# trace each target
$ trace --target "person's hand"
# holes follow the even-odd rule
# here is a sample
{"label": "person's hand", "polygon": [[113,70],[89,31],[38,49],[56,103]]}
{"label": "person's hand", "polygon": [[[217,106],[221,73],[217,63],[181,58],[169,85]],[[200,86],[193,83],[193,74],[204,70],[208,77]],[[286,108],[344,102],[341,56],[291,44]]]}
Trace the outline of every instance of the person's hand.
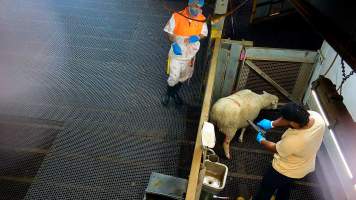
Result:
{"label": "person's hand", "polygon": [[173,43],[172,45],[173,51],[175,55],[182,55],[182,51],[180,46],[176,43]]}
{"label": "person's hand", "polygon": [[272,128],[272,121],[267,119],[264,119],[260,121],[257,123],[257,125],[265,130],[268,130]]}
{"label": "person's hand", "polygon": [[256,137],[256,140],[260,145],[262,141],[265,140],[266,140],[262,133],[259,131]]}
{"label": "person's hand", "polygon": [[200,39],[200,37],[196,35],[192,35],[194,36],[190,36],[189,39],[189,43],[194,43],[199,41]]}

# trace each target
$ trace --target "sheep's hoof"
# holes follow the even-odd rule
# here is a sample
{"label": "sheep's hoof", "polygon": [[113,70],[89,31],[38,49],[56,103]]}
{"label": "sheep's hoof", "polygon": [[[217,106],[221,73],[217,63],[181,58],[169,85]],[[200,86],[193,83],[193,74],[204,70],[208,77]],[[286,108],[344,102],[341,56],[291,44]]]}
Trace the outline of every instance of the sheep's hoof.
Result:
{"label": "sheep's hoof", "polygon": [[224,142],[223,146],[224,152],[227,159],[231,159],[231,157],[229,149],[229,145],[226,145]]}
{"label": "sheep's hoof", "polygon": [[231,160],[231,156],[230,153],[225,153],[226,158],[230,160]]}

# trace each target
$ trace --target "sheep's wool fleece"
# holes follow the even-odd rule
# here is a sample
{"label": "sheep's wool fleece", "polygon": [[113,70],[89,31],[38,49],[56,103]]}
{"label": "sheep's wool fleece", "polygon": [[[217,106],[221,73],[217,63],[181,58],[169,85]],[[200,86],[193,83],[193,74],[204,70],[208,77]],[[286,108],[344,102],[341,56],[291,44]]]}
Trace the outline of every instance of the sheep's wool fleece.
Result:
{"label": "sheep's wool fleece", "polygon": [[220,131],[230,138],[234,137],[235,134],[238,129],[249,126],[247,120],[254,120],[258,115],[261,109],[265,107],[266,104],[269,104],[273,101],[278,101],[278,97],[267,93],[260,95],[255,93],[250,90],[242,90],[227,97],[219,99],[213,106],[211,114],[211,119],[218,126]]}

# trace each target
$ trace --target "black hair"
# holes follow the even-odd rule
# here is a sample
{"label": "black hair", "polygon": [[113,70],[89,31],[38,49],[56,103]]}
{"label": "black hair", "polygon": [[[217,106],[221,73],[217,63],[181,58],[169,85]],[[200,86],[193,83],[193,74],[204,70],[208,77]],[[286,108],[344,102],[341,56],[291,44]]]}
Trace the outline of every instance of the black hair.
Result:
{"label": "black hair", "polygon": [[308,111],[302,106],[292,102],[290,102],[283,106],[280,110],[281,114],[284,119],[298,123],[301,127],[305,126],[309,121],[309,117],[310,115]]}

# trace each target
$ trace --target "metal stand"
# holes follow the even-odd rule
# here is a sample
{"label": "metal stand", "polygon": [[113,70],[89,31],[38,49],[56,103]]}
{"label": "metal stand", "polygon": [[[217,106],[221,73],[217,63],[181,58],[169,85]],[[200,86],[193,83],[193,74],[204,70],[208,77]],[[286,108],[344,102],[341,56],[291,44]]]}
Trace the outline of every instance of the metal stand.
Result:
{"label": "metal stand", "polygon": [[161,199],[169,199],[182,200],[185,198],[185,194],[187,189],[187,180],[185,179],[180,178],[162,174],[154,172],[152,172],[149,181],[143,200],[148,200],[152,199],[156,200]]}

